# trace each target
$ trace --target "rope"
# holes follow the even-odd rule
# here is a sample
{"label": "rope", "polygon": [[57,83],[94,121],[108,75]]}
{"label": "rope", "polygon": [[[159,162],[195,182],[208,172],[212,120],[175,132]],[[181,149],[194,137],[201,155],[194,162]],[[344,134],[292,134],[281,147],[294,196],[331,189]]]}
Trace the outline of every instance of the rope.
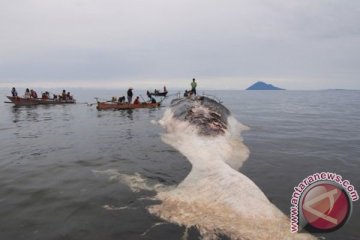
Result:
{"label": "rope", "polygon": [[144,102],[146,102],[144,98],[143,98],[141,94],[140,96]]}

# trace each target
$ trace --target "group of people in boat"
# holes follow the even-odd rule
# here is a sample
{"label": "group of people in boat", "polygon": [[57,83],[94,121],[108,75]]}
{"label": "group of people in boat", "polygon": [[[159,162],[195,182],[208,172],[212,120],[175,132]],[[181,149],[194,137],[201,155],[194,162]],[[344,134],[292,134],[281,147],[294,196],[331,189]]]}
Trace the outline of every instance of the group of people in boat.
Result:
{"label": "group of people in boat", "polygon": [[[26,88],[24,98],[29,99],[38,99],[60,101],[73,100],[73,96],[68,92],[64,89],[61,94],[53,94],[53,98],[50,98],[50,94],[47,90],[41,94],[41,98],[39,98],[37,92],[32,89]],[[136,97],[134,101],[132,101],[133,97],[133,89],[131,86],[127,91],[127,100],[125,96],[118,97],[113,97],[111,101],[121,103],[126,103],[126,99],[128,104],[141,104],[139,96]],[[166,86],[163,87],[163,92],[158,91],[160,90],[155,89],[153,93],[147,91],[146,94],[149,99],[146,103],[155,103],[157,102],[154,96],[163,96],[165,97],[168,92]],[[189,97],[195,95],[196,97],[196,91],[197,83],[194,77],[191,83],[191,90],[185,90],[183,97]],[[13,97],[18,97],[17,91],[14,86],[11,91]]]}
{"label": "group of people in boat", "polygon": [[159,91],[161,90],[156,89],[155,88],[153,93],[150,93],[148,90],[147,93],[148,97],[150,95],[160,96],[164,96],[164,97],[166,96],[168,92],[166,86],[163,87],[163,92]]}
{"label": "group of people in boat", "polygon": [[[28,99],[32,98],[37,99],[38,97],[38,95],[36,91],[32,89],[31,90],[28,88],[27,87],[24,94],[24,98]],[[12,95],[13,97],[17,97],[18,95],[16,90],[13,86],[12,91]]]}
{"label": "group of people in boat", "polygon": [[61,94],[58,95],[54,94],[53,95],[53,99],[56,100],[73,100],[73,97],[70,92],[66,92],[66,90],[63,90]]}
{"label": "group of people in boat", "polygon": [[[139,95],[136,97],[134,101],[132,101],[134,95],[132,86],[127,91],[127,98],[126,100],[125,96],[122,96],[118,98],[116,97],[112,97],[112,102],[124,103],[133,104],[141,104]],[[147,95],[149,99],[148,103],[155,103],[157,102],[155,98],[147,91]],[[127,102],[125,101],[127,100]]]}
{"label": "group of people in boat", "polygon": [[[27,99],[41,99],[46,100],[51,99],[50,97],[50,93],[47,91],[46,91],[41,94],[41,98],[39,98],[37,93],[36,91],[32,89],[26,88],[24,95],[24,98]],[[66,90],[63,90],[61,94],[53,94],[53,96],[52,100],[60,100],[58,101],[67,100],[73,100],[73,97],[70,92],[66,92]],[[18,97],[18,95],[17,91],[15,87],[13,87],[11,91],[13,97]]]}

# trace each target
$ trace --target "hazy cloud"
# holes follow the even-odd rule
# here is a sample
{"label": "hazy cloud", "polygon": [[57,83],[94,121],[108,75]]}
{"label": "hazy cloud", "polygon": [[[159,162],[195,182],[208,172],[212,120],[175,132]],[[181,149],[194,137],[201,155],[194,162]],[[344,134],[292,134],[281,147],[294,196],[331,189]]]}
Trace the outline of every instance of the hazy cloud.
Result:
{"label": "hazy cloud", "polygon": [[53,0],[0,0],[0,87],[18,83],[59,84],[111,86],[127,85],[129,81],[147,85],[167,83],[171,87],[187,87],[189,79],[197,77],[204,88],[244,88],[256,80],[270,81],[283,87],[293,89],[334,88],[360,88],[359,78],[360,46],[360,2],[355,0],[305,0],[299,1],[277,0],[199,0],[195,1],[183,0],[71,0],[67,1]]}

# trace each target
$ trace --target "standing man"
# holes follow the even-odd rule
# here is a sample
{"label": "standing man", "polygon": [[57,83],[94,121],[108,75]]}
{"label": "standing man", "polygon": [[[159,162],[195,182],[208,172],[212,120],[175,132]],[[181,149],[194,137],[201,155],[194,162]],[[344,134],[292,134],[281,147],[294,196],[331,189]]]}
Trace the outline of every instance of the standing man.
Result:
{"label": "standing man", "polygon": [[17,97],[17,95],[18,95],[16,90],[15,87],[13,87],[11,92],[13,97]]}
{"label": "standing man", "polygon": [[127,92],[127,95],[128,103],[131,104],[133,95],[133,91],[132,93],[133,88],[130,87]]}
{"label": "standing man", "polygon": [[195,82],[195,78],[193,78],[193,80],[191,84],[191,89],[192,95],[193,93],[196,97],[196,91],[197,83]]}

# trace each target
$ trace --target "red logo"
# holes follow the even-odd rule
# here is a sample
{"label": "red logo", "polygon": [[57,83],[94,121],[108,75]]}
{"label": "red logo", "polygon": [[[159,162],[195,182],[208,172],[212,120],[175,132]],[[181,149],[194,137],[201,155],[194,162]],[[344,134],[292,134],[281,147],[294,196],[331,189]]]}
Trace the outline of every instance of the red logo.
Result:
{"label": "red logo", "polygon": [[350,215],[351,209],[351,203],[347,194],[343,189],[331,183],[318,183],[308,189],[305,193],[302,199],[301,204],[303,216],[309,225],[314,228],[321,231],[332,231],[337,229],[343,225],[346,221]]}

